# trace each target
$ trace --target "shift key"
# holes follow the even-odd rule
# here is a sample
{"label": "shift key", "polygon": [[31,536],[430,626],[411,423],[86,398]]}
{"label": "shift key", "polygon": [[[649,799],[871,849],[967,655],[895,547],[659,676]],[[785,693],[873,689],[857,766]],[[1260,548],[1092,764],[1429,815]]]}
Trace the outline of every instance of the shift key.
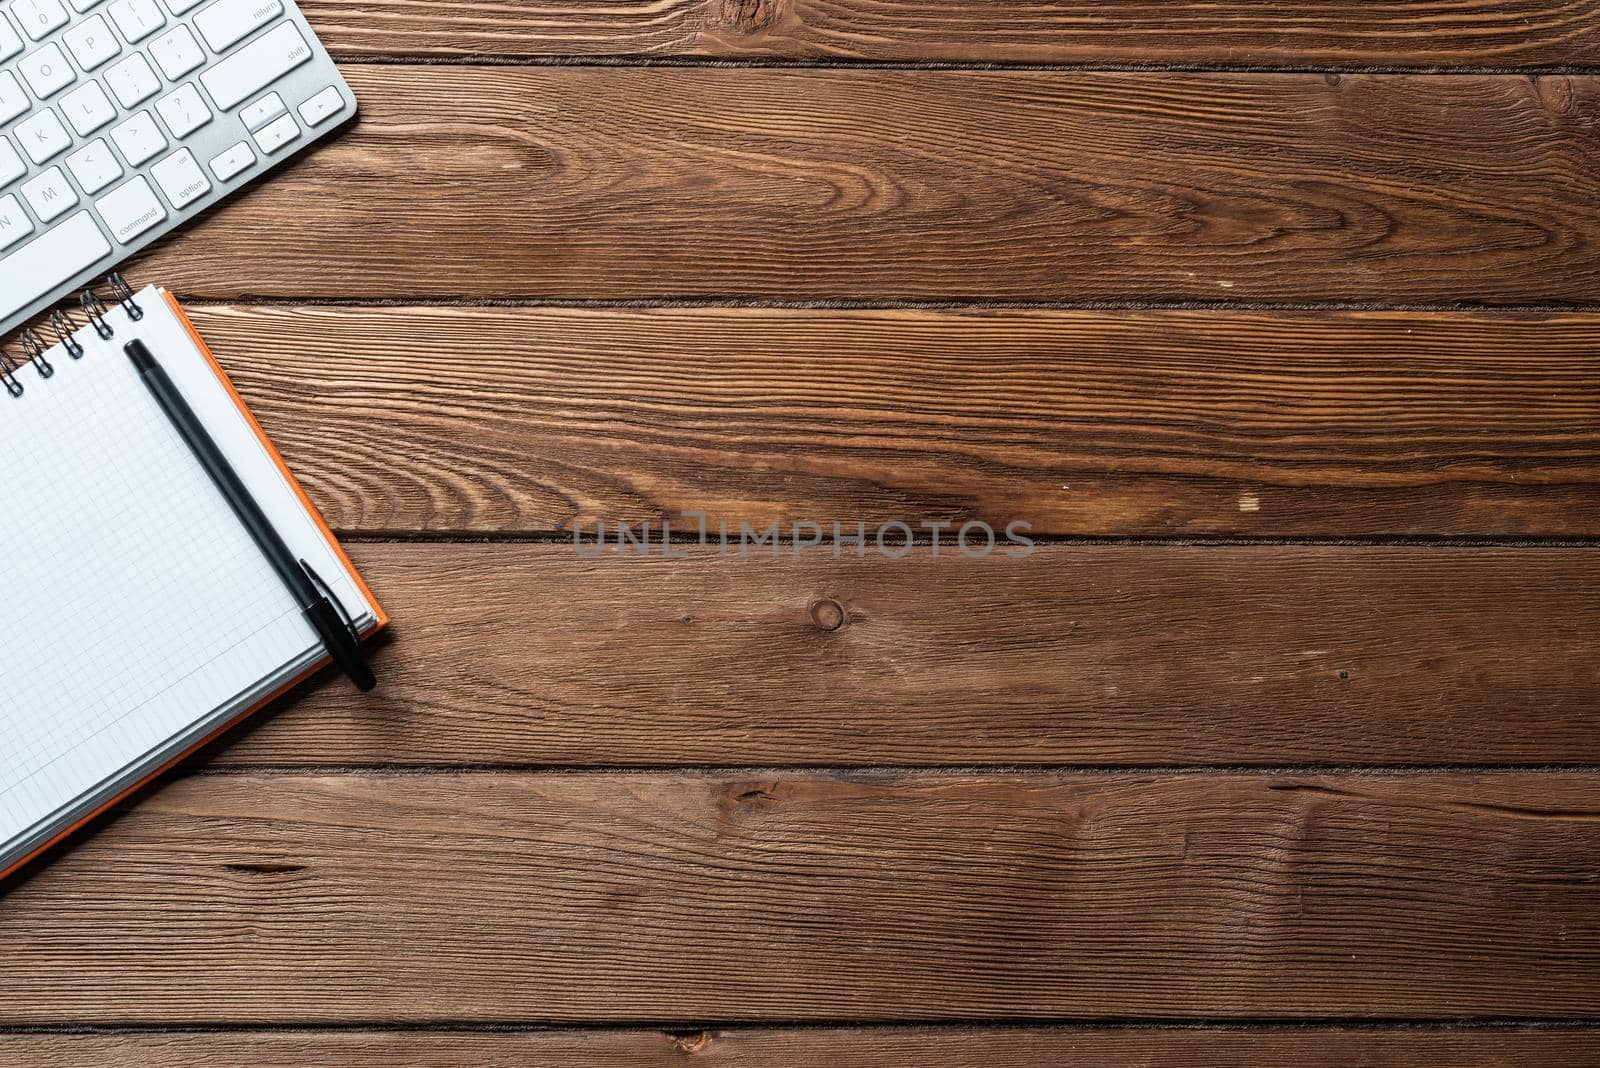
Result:
{"label": "shift key", "polygon": [[284,22],[201,74],[200,79],[219,110],[230,110],[288,72],[311,59],[312,52],[293,22]]}

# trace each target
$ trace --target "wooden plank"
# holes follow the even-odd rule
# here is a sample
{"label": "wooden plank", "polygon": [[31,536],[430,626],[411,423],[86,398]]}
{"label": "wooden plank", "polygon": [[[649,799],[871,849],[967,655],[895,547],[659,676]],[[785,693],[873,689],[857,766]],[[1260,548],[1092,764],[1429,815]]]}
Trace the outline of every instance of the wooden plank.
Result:
{"label": "wooden plank", "polygon": [[677,1068],[689,1060],[706,1068],[778,1068],[788,1066],[967,1068],[977,1064],[1002,1064],[1015,1068],[1073,1066],[1144,1068],[1154,1064],[1233,1066],[1245,1063],[1291,1063],[1308,1068],[1345,1068],[1350,1064],[1430,1066],[1445,1063],[1461,1068],[1499,1068],[1524,1064],[1541,1068],[1591,1068],[1600,1032],[1594,1029],[1504,1028],[1374,1030],[1358,1028],[1061,1027],[931,1027],[699,1029],[671,1032],[642,1030],[178,1031],[0,1034],[0,1058],[13,1068],[56,1068],[61,1064],[92,1063],[103,1068],[140,1068],[155,1063],[170,1068],[212,1068],[219,1064],[247,1064],[263,1068],[299,1068],[312,1063],[330,1068],[427,1065],[437,1068],[481,1068],[490,1064],[528,1068]]}
{"label": "wooden plank", "polygon": [[308,0],[302,6],[335,54],[350,56],[541,58],[576,57],[1066,63],[1160,65],[1507,67],[1593,65],[1600,36],[1591,8],[1566,0],[1467,0],[1461,3],[1374,5],[1345,0],[1275,4],[1083,0],[1006,4],[968,0],[754,0],[624,0],[597,5],[555,0],[489,5],[461,0],[434,0],[424,6],[399,0]]}
{"label": "wooden plank", "polygon": [[1600,777],[1590,774],[1406,775],[772,774],[249,774],[200,776],[172,784],[7,894],[0,912],[0,1024],[271,1024],[403,1021],[867,1020],[1017,1017],[1201,1018],[1571,1016],[1592,1012],[1600,993],[1600,919],[1593,902],[1600,860]]}
{"label": "wooden plank", "polygon": [[194,317],[332,523],[343,531],[490,534],[566,531],[622,522],[696,526],[699,511],[711,526],[884,523],[1028,523],[1035,534],[1312,536],[1390,534],[1600,536],[1600,315],[1569,314],[1181,311],[934,311],[208,306]]}
{"label": "wooden plank", "polygon": [[394,640],[377,655],[383,686],[361,699],[333,681],[289,704],[222,755],[222,763],[611,765],[1092,763],[1112,764],[1593,762],[1600,743],[1594,696],[1600,689],[1599,553],[1590,550],[1100,547],[1040,547],[1027,559],[918,550],[903,559],[833,557],[826,548],[778,558],[685,548],[687,559],[609,555],[587,560],[568,545],[356,545],[355,558],[396,620]]}
{"label": "wooden plank", "polygon": [[917,300],[991,301],[1594,302],[1600,298],[1600,244],[1592,240],[1594,204],[1600,201],[1600,79],[1590,76],[1313,75],[735,68],[479,68],[383,65],[348,70],[366,116],[360,126],[140,261],[132,275],[161,279],[188,296],[235,297]]}

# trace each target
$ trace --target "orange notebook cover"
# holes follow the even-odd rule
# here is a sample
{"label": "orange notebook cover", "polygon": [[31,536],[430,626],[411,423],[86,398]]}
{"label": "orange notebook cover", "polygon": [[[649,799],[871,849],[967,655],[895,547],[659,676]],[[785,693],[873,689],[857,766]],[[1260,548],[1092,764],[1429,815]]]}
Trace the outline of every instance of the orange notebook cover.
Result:
{"label": "orange notebook cover", "polygon": [[[187,370],[192,382],[207,371],[221,388],[214,398],[211,413],[202,417],[209,430],[215,421],[229,422],[217,414],[226,406],[243,421],[230,427],[236,441],[241,440],[241,425],[256,440],[262,453],[248,458],[257,461],[263,455],[289,492],[342,572],[340,576],[364,603],[357,619],[362,638],[369,638],[389,625],[389,619],[321,516],[261,428],[211,350],[170,292],[152,287],[135,296],[124,291],[128,303],[105,308],[93,322],[72,336],[83,351],[75,354],[70,344],[35,350],[36,381],[26,381],[30,370],[25,366],[12,373],[12,379],[27,389],[21,397],[13,397],[23,412],[30,396],[48,397],[55,383],[67,380],[69,374],[80,377],[69,389],[77,391],[73,399],[100,406],[105,417],[100,424],[112,428],[125,424],[137,427],[139,432],[171,449],[156,422],[146,423],[149,414],[140,405],[147,405],[158,419],[163,418],[152,397],[131,393],[123,372],[113,360],[121,358],[121,335],[165,330],[169,349],[174,348],[172,324],[176,324],[203,364],[192,358]],[[126,689],[128,702],[137,702],[143,692],[157,695],[121,717],[84,711],[81,722],[65,716],[77,733],[54,739],[39,733],[57,729],[30,721],[27,686],[30,680],[22,664],[12,668],[0,668],[0,745],[10,742],[10,756],[0,751],[0,820],[9,813],[13,822],[28,818],[31,793],[45,796],[35,804],[43,806],[50,804],[50,790],[67,791],[72,787],[70,771],[91,777],[100,765],[81,756],[105,748],[111,755],[106,759],[114,760],[115,751],[107,736],[119,730],[132,731],[128,721],[155,700],[178,706],[170,688],[162,689],[159,676],[151,670],[142,671]],[[40,824],[32,825],[21,840],[25,846],[4,850],[14,843],[6,839],[6,824],[0,821],[0,880],[15,872],[56,843],[141,788],[150,781],[326,667],[332,660],[326,654],[280,680],[274,677],[308,655],[303,651],[286,666],[267,671],[267,680],[256,684],[271,687],[240,708],[228,708],[225,715],[214,709],[195,709],[196,723],[204,724],[197,734],[183,722],[181,710],[169,721],[180,725],[181,746],[164,750],[157,746],[160,760],[141,767],[141,754],[131,753],[127,769],[137,768],[137,775],[127,771],[84,795],[79,805],[54,810],[58,821],[48,825],[48,833],[40,837]],[[149,487],[118,487],[142,500],[141,490],[169,496],[175,500],[203,506],[217,527],[218,539],[232,534],[214,506],[221,495],[211,486],[212,499],[204,499],[201,487],[189,477],[174,476],[170,481],[152,477]],[[284,649],[292,645],[292,622],[279,625],[282,613],[271,624],[230,646],[220,637],[217,646],[225,649],[224,656],[246,657],[246,643],[281,630]],[[200,694],[207,670],[220,675],[219,658],[205,661],[197,671],[184,676],[182,683]],[[53,417],[45,402],[33,401],[41,409],[28,412],[47,435],[65,419]],[[108,669],[96,663],[102,654],[98,646],[85,649],[83,672],[91,678]],[[8,619],[0,608],[0,627],[14,622],[24,634],[40,620],[29,618],[25,605],[15,620]],[[110,524],[92,508],[92,494],[84,494],[86,511],[79,524]],[[50,516],[21,522],[25,530],[50,530],[51,521],[69,522]],[[35,596],[36,616],[62,615],[60,609]],[[49,545],[42,548],[24,545],[21,550],[26,566],[30,550],[36,559],[49,560]],[[89,464],[98,458],[92,456],[83,459],[83,470],[94,473],[83,477],[99,477],[103,468]],[[115,382],[88,382],[87,375],[96,370],[109,373]],[[138,524],[135,516],[118,525],[105,536],[115,536]],[[52,689],[46,692],[42,701],[58,705],[68,700]],[[86,709],[111,702],[96,693],[82,703]],[[109,433],[97,445],[108,450],[116,450],[120,443]],[[281,515],[284,497],[279,486],[263,481],[278,496]],[[137,635],[127,639],[131,643],[160,641],[159,636],[143,638]],[[6,486],[0,486],[0,508],[8,507]],[[34,580],[36,590],[48,587],[49,575]],[[196,587],[216,599],[224,595],[208,593],[213,587],[203,582]],[[224,574],[216,580],[218,585],[240,584]],[[265,580],[256,575],[254,589],[261,594]],[[61,414],[82,415],[60,402]],[[63,463],[58,452],[57,461],[69,475],[73,470],[71,463]],[[105,453],[114,459],[99,458],[99,464],[118,461],[114,451]],[[137,322],[130,317],[129,307],[141,311]],[[224,688],[231,683],[221,676],[214,686]],[[68,489],[61,493],[68,500],[79,496]],[[112,331],[112,338],[101,337],[100,328]],[[260,662],[270,663],[271,649],[258,655],[269,659]],[[0,447],[4,447],[3,427],[0,423]],[[193,555],[197,566],[204,563],[198,553]],[[231,557],[222,562],[230,568],[235,563]],[[48,471],[39,485],[48,486]],[[47,378],[38,363],[51,370]],[[302,545],[309,535],[301,529]],[[136,515],[125,509],[121,514],[126,517]],[[260,463],[255,464],[258,472],[267,469]],[[47,630],[52,620],[47,618],[43,624]],[[240,568],[249,561],[241,556]],[[170,313],[170,318],[163,319],[162,312]],[[51,747],[63,750],[58,756]],[[89,366],[98,360],[100,368]],[[0,525],[0,534],[9,533]],[[74,769],[74,761],[84,765]],[[193,681],[200,674],[202,682]]]}

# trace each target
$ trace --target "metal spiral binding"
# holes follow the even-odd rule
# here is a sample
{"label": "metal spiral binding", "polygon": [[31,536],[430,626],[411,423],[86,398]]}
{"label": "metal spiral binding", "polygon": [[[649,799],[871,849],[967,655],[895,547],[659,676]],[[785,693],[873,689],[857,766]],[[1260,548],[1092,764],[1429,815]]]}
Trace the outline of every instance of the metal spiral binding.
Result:
{"label": "metal spiral binding", "polygon": [[57,341],[74,360],[81,359],[85,351],[83,347],[75,338],[75,327],[69,317],[60,309],[56,309],[51,312],[49,320],[51,329]]}
{"label": "metal spiral binding", "polygon": [[112,272],[106,279],[107,284],[111,291],[113,297],[123,308],[131,321],[139,321],[144,317],[144,311],[136,301],[133,289],[119,272]]}
{"label": "metal spiral binding", "polygon": [[80,306],[88,318],[96,333],[103,340],[110,340],[114,335],[114,330],[105,319],[109,309],[93,289],[86,289],[80,294],[79,301]]}
{"label": "metal spiral binding", "polygon": [[47,347],[37,333],[30,328],[22,332],[20,339],[24,354],[42,378],[47,379],[55,374],[55,367],[48,361],[46,353]]}
{"label": "metal spiral binding", "polygon": [[[49,314],[48,329],[53,344],[37,330],[30,327],[20,331],[19,340],[23,355],[21,361],[6,347],[0,345],[0,387],[13,398],[21,398],[26,390],[19,376],[24,363],[31,363],[42,380],[55,376],[56,368],[47,354],[57,344],[74,360],[81,359],[87,350],[76,338],[77,326],[70,314],[58,308]],[[78,303],[100,340],[111,340],[115,332],[108,320],[109,307],[91,286],[79,294]],[[113,272],[105,280],[112,297],[132,321],[143,319],[145,311],[137,302],[133,289],[120,273]]]}
{"label": "metal spiral binding", "polygon": [[0,383],[13,398],[20,398],[25,392],[23,384],[15,377],[20,365],[4,347],[0,345]]}

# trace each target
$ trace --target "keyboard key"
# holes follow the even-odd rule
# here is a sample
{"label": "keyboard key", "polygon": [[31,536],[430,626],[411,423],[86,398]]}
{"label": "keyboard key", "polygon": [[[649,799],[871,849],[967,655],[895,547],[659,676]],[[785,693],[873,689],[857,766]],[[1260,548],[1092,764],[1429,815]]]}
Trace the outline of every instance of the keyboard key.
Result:
{"label": "keyboard key", "polygon": [[230,110],[311,58],[312,53],[295,24],[286,21],[256,39],[200,75],[200,80],[220,110]]}
{"label": "keyboard key", "polygon": [[0,13],[0,61],[8,60],[22,51],[24,46],[21,38],[11,24],[10,20]]}
{"label": "keyboard key", "polygon": [[46,109],[31,117],[17,126],[15,132],[30,160],[35,164],[41,164],[52,158],[70,145],[70,137],[53,111]]}
{"label": "keyboard key", "polygon": [[39,41],[68,22],[69,16],[64,6],[57,0],[16,0],[10,10],[30,39]]}
{"label": "keyboard key", "polygon": [[136,54],[112,67],[106,72],[106,81],[124,108],[131,108],[155,95],[161,87],[161,83],[142,55]]}
{"label": "keyboard key", "polygon": [[0,123],[7,123],[28,111],[31,106],[30,100],[13,74],[9,72],[0,72]]}
{"label": "keyboard key", "polygon": [[298,110],[301,118],[308,127],[315,127],[339,112],[343,106],[343,99],[336,87],[329,85],[299,106]]}
{"label": "keyboard key", "polygon": [[125,244],[165,219],[167,213],[144,177],[136,176],[109,194],[97,200],[95,206],[117,240]]}
{"label": "keyboard key", "polygon": [[117,116],[117,111],[98,83],[91,81],[68,94],[61,101],[61,108],[76,132],[81,136],[87,136],[111,122]]}
{"label": "keyboard key", "polygon": [[101,0],[67,0],[74,11],[80,14],[86,13],[103,1]]}
{"label": "keyboard key", "polygon": [[8,317],[31,304],[35,299],[78,275],[109,255],[112,248],[88,211],[81,211],[0,261],[0,319]]}
{"label": "keyboard key", "polygon": [[250,130],[258,129],[287,110],[280,95],[273,91],[248,105],[239,114],[240,121]]}
{"label": "keyboard key", "polygon": [[128,44],[136,43],[163,27],[167,21],[154,0],[115,0],[107,10]]}
{"label": "keyboard key", "polygon": [[138,167],[153,158],[167,147],[167,142],[148,111],[141,111],[112,130],[111,137],[130,166]]}
{"label": "keyboard key", "polygon": [[88,73],[118,54],[121,48],[114,34],[101,15],[97,14],[79,23],[65,33],[63,39],[81,69]]}
{"label": "keyboard key", "polygon": [[76,205],[78,201],[76,193],[59,167],[52,167],[22,185],[22,193],[42,223],[49,223]]}
{"label": "keyboard key", "polygon": [[186,13],[204,0],[165,0],[166,6],[171,13],[175,16],[180,16]]}
{"label": "keyboard key", "polygon": [[299,130],[292,116],[284,115],[267,126],[252,135],[257,145],[264,154],[270,155],[299,137]]}
{"label": "keyboard key", "polygon": [[69,62],[56,44],[50,43],[25,56],[17,65],[38,100],[44,100],[73,82],[76,76]]}
{"label": "keyboard key", "polygon": [[8,248],[33,232],[34,226],[15,194],[0,198],[0,250]]}
{"label": "keyboard key", "polygon": [[255,156],[247,144],[241,141],[214,158],[208,164],[218,181],[226,181],[243,172],[255,163]]}
{"label": "keyboard key", "polygon": [[149,47],[149,51],[168,80],[175,80],[201,66],[206,55],[187,26],[179,26],[154,40]]}
{"label": "keyboard key", "polygon": [[162,119],[174,137],[181,139],[211,121],[212,115],[193,83],[188,83],[160,100],[156,106]]}
{"label": "keyboard key", "polygon": [[194,15],[193,23],[214,52],[221,53],[256,30],[281,16],[284,10],[280,0],[220,0]]}
{"label": "keyboard key", "polygon": [[180,150],[153,166],[150,173],[175,209],[181,209],[207,193],[211,187],[188,149]]}
{"label": "keyboard key", "polygon": [[0,187],[4,187],[24,175],[27,171],[27,167],[8,138],[0,137]]}
{"label": "keyboard key", "polygon": [[122,177],[123,171],[110,147],[104,139],[97,139],[67,156],[66,163],[84,193],[92,196]]}

